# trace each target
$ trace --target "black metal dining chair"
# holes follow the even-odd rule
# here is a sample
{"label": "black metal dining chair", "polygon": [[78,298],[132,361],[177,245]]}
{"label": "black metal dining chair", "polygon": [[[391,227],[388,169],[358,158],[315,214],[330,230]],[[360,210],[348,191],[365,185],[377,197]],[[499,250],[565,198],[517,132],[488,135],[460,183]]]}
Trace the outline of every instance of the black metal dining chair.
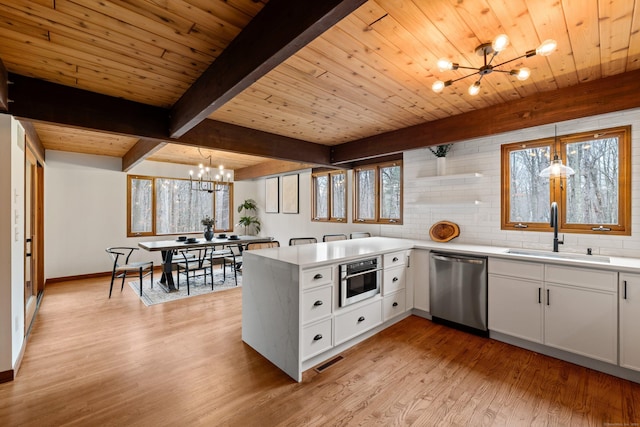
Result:
{"label": "black metal dining chair", "polygon": [[371,237],[371,233],[367,232],[352,232],[354,233],[350,233],[350,239],[365,238]]}
{"label": "black metal dining chair", "polygon": [[345,234],[327,234],[323,236],[323,242],[337,241],[340,240],[347,240],[347,235]]}
{"label": "black metal dining chair", "polygon": [[299,245],[317,243],[317,239],[314,237],[307,237],[303,238],[291,238],[289,241],[289,246]]}
{"label": "black metal dining chair", "polygon": [[186,276],[187,288],[187,294],[190,295],[190,278],[193,280],[200,271],[204,279],[205,286],[207,282],[207,274],[211,275],[211,288],[214,289],[213,263],[213,259],[212,255],[214,251],[213,247],[201,247],[197,248],[178,250],[178,260],[175,265],[177,272],[177,287],[179,290],[180,284],[180,275],[182,274]]}
{"label": "black metal dining chair", "polygon": [[151,288],[153,288],[153,261],[131,262],[129,260],[132,252],[139,249],[135,247],[110,247],[105,250],[109,254],[113,261],[113,266],[109,294],[109,298],[111,298],[114,280],[117,278],[122,278],[121,291],[123,290],[125,279],[128,273],[132,273],[137,272],[139,276],[140,292],[140,296],[142,296],[143,288],[143,278],[150,274],[151,278]]}

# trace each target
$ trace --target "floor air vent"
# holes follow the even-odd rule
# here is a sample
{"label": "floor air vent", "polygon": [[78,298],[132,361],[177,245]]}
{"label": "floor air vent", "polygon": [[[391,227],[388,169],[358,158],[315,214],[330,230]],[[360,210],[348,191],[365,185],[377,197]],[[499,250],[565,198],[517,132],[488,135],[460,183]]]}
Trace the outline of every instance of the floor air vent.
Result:
{"label": "floor air vent", "polygon": [[343,356],[338,356],[321,365],[313,369],[317,372],[321,373],[336,363],[342,360],[343,360]]}

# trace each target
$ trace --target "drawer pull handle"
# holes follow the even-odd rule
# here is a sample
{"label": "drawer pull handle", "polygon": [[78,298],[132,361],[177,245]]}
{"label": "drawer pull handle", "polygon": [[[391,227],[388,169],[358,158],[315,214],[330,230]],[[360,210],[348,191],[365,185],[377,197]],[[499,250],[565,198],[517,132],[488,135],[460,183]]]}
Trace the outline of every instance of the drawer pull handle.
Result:
{"label": "drawer pull handle", "polygon": [[541,292],[542,290],[539,286],[538,291],[538,303],[540,304],[542,303],[541,298]]}
{"label": "drawer pull handle", "polygon": [[322,279],[323,277],[323,275],[319,273],[314,276],[314,280]]}
{"label": "drawer pull handle", "polygon": [[550,304],[550,291],[551,290],[547,289],[547,306],[551,305]]}
{"label": "drawer pull handle", "polygon": [[393,262],[397,262],[399,259],[396,257],[395,256],[392,260]]}
{"label": "drawer pull handle", "polygon": [[323,305],[323,302],[321,300],[317,300],[314,304],[314,306],[319,306]]}
{"label": "drawer pull handle", "polygon": [[358,323],[361,322],[365,321],[365,317],[364,316],[360,316],[358,319]]}
{"label": "drawer pull handle", "polygon": [[324,337],[320,334],[316,334],[318,335],[315,335],[313,339],[314,341],[318,341],[322,339]]}
{"label": "drawer pull handle", "polygon": [[392,280],[394,282],[396,282],[400,279],[398,277],[394,277]]}
{"label": "drawer pull handle", "polygon": [[625,279],[624,284],[624,294],[623,299],[627,300],[627,282]]}
{"label": "drawer pull handle", "polygon": [[392,305],[393,307],[397,307],[398,306],[398,302],[394,302]]}

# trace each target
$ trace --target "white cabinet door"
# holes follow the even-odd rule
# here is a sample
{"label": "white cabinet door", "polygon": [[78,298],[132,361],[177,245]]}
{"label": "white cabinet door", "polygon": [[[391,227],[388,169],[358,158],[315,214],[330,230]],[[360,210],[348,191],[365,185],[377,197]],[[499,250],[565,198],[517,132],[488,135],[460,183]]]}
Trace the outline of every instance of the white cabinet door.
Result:
{"label": "white cabinet door", "polygon": [[640,325],[640,275],[621,273],[620,276],[619,304],[620,314],[620,366],[640,371],[640,340],[638,330],[638,325]]}
{"label": "white cabinet door", "polygon": [[543,282],[495,275],[489,275],[488,282],[488,325],[490,330],[506,334],[539,343],[543,343],[543,302],[542,298]]}
{"label": "white cabinet door", "polygon": [[414,300],[413,307],[430,313],[429,288],[429,251],[421,249],[413,249],[411,255],[409,273],[413,284],[414,294]]}
{"label": "white cabinet door", "polygon": [[545,300],[545,321],[544,330],[545,344],[554,347],[610,363],[617,364],[617,326],[618,322],[617,303],[617,297],[615,293],[546,283]]}

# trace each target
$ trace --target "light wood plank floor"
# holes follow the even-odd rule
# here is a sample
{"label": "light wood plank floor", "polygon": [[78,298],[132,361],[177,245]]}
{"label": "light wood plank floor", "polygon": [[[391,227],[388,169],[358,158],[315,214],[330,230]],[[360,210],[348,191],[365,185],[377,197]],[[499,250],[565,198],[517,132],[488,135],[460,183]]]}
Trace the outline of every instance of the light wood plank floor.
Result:
{"label": "light wood plank floor", "polygon": [[491,340],[470,335],[412,316],[343,354],[345,358],[322,373],[307,371],[301,384],[294,382],[241,341],[241,289],[227,291],[146,308],[128,286],[122,293],[116,290],[109,301],[107,278],[65,282],[48,286],[16,381],[0,385],[0,426],[112,425],[117,426],[276,426],[329,425],[504,426],[537,425],[577,426],[636,425],[640,422],[640,385]]}

